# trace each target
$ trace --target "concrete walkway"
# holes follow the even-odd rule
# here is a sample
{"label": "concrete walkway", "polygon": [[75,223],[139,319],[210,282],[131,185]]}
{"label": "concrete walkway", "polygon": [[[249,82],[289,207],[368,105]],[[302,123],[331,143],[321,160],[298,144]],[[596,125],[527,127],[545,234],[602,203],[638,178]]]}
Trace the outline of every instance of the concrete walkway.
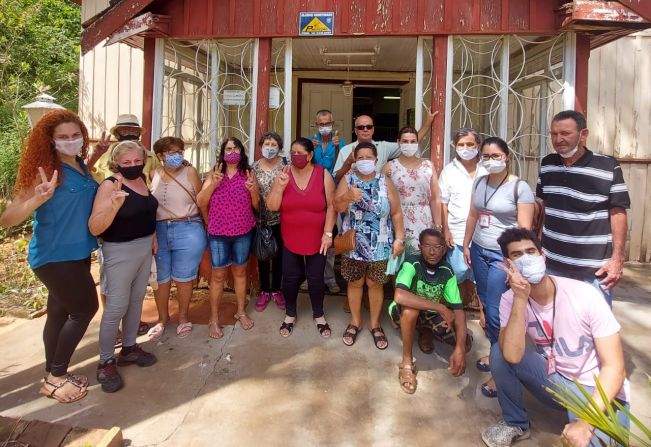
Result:
{"label": "concrete walkway", "polygon": [[[179,340],[172,325],[159,343],[150,344],[142,336],[143,347],[157,354],[159,362],[150,368],[129,367],[120,369],[127,386],[116,394],[102,393],[94,378],[97,359],[98,321],[93,322],[74,357],[72,371],[88,375],[92,384],[88,397],[75,404],[58,404],[37,394],[43,371],[42,329],[45,319],[4,321],[0,329],[0,415],[97,428],[122,427],[127,445],[140,446],[340,445],[348,446],[365,445],[482,446],[479,430],[501,418],[497,401],[482,397],[479,386],[488,377],[475,369],[474,361],[489,350],[476,321],[468,322],[477,342],[467,357],[467,373],[456,380],[446,371],[449,348],[436,344],[438,355],[424,355],[415,347],[419,369],[417,393],[411,396],[402,392],[397,381],[397,366],[401,353],[401,339],[386,320],[383,324],[389,337],[389,349],[377,351],[367,330],[362,333],[353,347],[345,347],[339,338],[350,318],[341,310],[342,297],[327,297],[326,312],[334,333],[332,339],[321,339],[311,318],[307,297],[299,301],[299,319],[293,335],[288,340],[277,335],[283,312],[271,306],[260,315],[250,307],[256,326],[249,332],[229,325],[222,340],[208,340],[206,325],[197,325],[189,337]],[[645,373],[651,373],[651,266],[627,266],[623,283],[616,289],[615,313],[622,325],[627,367],[633,390],[632,410],[648,423],[651,412],[651,392]],[[534,402],[530,404],[533,427],[532,439],[517,444],[521,447],[559,445],[557,435],[565,424],[563,413],[548,411]]]}

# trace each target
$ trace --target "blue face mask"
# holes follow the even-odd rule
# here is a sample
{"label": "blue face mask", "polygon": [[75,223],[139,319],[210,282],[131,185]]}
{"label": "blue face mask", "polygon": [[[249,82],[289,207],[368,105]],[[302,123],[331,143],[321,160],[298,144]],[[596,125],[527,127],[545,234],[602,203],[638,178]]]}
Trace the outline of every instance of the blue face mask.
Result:
{"label": "blue face mask", "polygon": [[173,154],[169,154],[165,155],[165,165],[170,168],[175,169],[181,166],[184,160],[183,154],[179,153],[175,153]]}

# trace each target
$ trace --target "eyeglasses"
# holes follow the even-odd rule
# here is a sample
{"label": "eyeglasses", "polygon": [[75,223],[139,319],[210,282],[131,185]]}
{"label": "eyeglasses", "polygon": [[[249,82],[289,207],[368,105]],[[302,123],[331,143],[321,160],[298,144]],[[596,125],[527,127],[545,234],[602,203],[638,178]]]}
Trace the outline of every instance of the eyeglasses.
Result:
{"label": "eyeglasses", "polygon": [[171,155],[178,154],[183,154],[184,152],[184,150],[182,149],[180,149],[176,148],[178,149],[166,151],[163,153]]}
{"label": "eyeglasses", "polygon": [[359,125],[355,126],[355,129],[362,131],[363,130],[370,130],[374,128],[374,125],[370,124],[366,125]]}
{"label": "eyeglasses", "polygon": [[445,245],[443,244],[421,244],[420,247],[426,251],[439,251],[445,248]]}
{"label": "eyeglasses", "polygon": [[505,157],[504,156],[503,154],[493,154],[487,155],[489,154],[484,154],[480,157],[483,161],[494,160],[496,161],[501,160]]}

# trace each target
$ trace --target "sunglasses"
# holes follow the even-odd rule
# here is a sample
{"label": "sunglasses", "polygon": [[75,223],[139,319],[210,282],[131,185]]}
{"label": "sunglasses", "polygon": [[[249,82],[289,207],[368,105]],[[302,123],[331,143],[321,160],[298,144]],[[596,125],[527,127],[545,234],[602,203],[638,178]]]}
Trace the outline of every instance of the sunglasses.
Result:
{"label": "sunglasses", "polygon": [[370,124],[368,125],[359,125],[355,126],[355,129],[360,130],[369,130],[373,129],[374,125]]}

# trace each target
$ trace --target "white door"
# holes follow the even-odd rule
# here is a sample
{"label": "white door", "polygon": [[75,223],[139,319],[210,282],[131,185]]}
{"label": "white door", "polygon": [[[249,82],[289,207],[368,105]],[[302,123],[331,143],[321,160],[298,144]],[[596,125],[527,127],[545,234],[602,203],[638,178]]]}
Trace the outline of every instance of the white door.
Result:
{"label": "white door", "polygon": [[301,112],[301,131],[300,135],[309,138],[315,135],[318,130],[315,124],[315,120],[316,112],[323,109],[327,109],[332,112],[334,121],[334,130],[338,131],[340,137],[343,137],[346,144],[350,143],[352,128],[352,96],[344,96],[340,83],[333,84],[319,83],[302,83]]}

